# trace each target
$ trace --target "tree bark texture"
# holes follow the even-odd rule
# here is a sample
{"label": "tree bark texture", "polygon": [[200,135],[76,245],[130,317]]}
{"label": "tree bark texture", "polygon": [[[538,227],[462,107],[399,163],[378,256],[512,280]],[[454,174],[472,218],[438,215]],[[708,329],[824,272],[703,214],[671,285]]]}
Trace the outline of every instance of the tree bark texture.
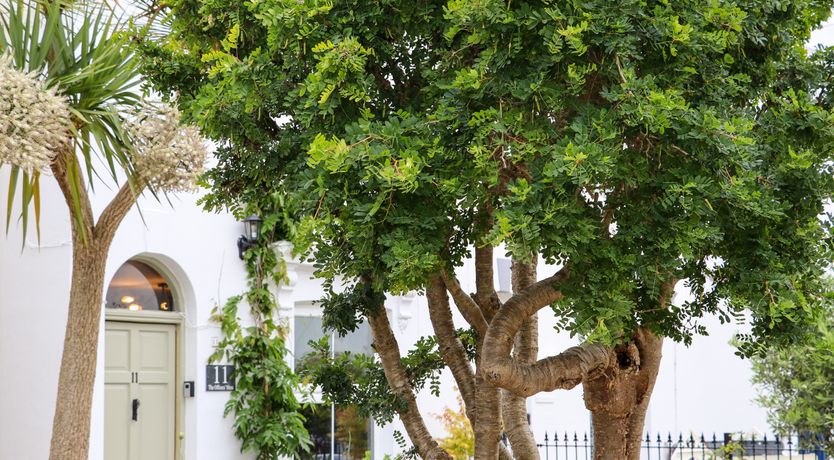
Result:
{"label": "tree bark texture", "polygon": [[73,250],[73,267],[67,324],[64,342],[50,450],[50,460],[85,460],[88,456],[93,389],[95,374],[106,256],[106,248],[102,248],[93,241],[84,246],[76,241]]}
{"label": "tree bark texture", "polygon": [[[514,456],[519,459],[530,460],[539,460],[539,454],[536,441],[531,429],[527,414],[526,397],[516,395],[504,389],[502,393],[502,403],[504,428],[513,451]],[[538,317],[535,313],[524,321],[520,330],[516,335],[513,353],[515,360],[528,364],[533,364],[537,360],[538,350]],[[536,279],[536,261],[535,256],[531,263],[524,263],[513,260],[512,267],[512,285],[514,292],[519,292],[535,283]]]}
{"label": "tree bark texture", "polygon": [[[444,361],[449,368],[457,384],[463,400],[466,414],[474,428],[476,421],[476,395],[479,389],[476,385],[475,376],[463,345],[457,336],[446,289],[448,277],[439,274],[431,279],[427,288],[427,297],[430,316],[437,339],[439,348]],[[511,460],[513,456],[504,445],[499,443],[498,448],[499,460]],[[475,303],[468,295],[464,294],[469,302]],[[457,280],[452,280],[458,288]]]}
{"label": "tree bark texture", "polygon": [[445,285],[441,277],[435,276],[430,280],[426,293],[432,326],[436,336],[441,356],[453,375],[464,402],[467,416],[471,420],[475,419],[475,406],[474,401],[475,391],[475,376],[462,343],[458,337],[454,325]]}
{"label": "tree bark texture", "polygon": [[592,423],[594,431],[594,460],[618,459],[629,460],[639,460],[642,434],[645,417],[652,391],[658,374],[662,349],[662,337],[658,337],[645,328],[640,328],[634,333],[633,343],[616,349],[619,365],[594,378],[583,382],[585,404],[592,414]]}
{"label": "tree bark texture", "polygon": [[493,264],[493,247],[488,245],[481,247],[475,247],[475,273],[476,291],[474,297],[481,310],[486,322],[490,323],[492,319],[497,312],[501,304],[500,300],[495,290]]}
{"label": "tree bark texture", "polygon": [[475,379],[476,390],[475,399],[475,417],[472,423],[474,433],[475,453],[475,460],[494,460],[498,458],[501,433],[502,412],[501,407],[501,396],[499,388],[492,385],[478,372]]}
{"label": "tree bark texture", "polygon": [[539,360],[529,364],[512,358],[510,354],[515,342],[515,338],[526,320],[542,308],[562,298],[562,293],[554,287],[569,275],[566,267],[552,276],[537,282],[511,297],[500,309],[491,323],[484,344],[482,364],[485,377],[492,383],[512,392],[517,395],[528,397],[537,393],[551,391],[558,389],[571,389],[586,379],[599,375],[610,367],[616,365],[616,356],[609,347],[595,344],[585,344],[570,348],[558,355]]}
{"label": "tree bark texture", "polygon": [[464,318],[474,329],[478,335],[479,347],[482,342],[488,327],[486,320],[480,307],[471,296],[464,292],[457,279],[452,275],[443,272],[443,280],[447,289],[451,295],[461,314]]}
{"label": "tree bark texture", "polygon": [[[68,314],[59,378],[50,449],[50,460],[86,460],[88,456],[93,389],[94,384],[106,262],[110,244],[122,220],[135,202],[136,193],[144,186],[142,182],[131,184],[125,183],[101,215],[98,224],[94,224],[92,208],[83,178],[72,151],[68,150],[58,155],[51,165],[52,172],[61,190],[71,214],[72,243],[72,273]],[[77,181],[75,187],[71,181],[73,175]]]}
{"label": "tree bark texture", "polygon": [[386,379],[392,392],[401,398],[406,402],[406,409],[398,413],[412,442],[421,458],[428,460],[442,459],[447,460],[452,460],[451,456],[437,444],[430,434],[418,409],[415,397],[404,368],[402,366],[398,343],[391,329],[387,314],[384,306],[380,306],[378,312],[368,319],[372,334],[374,348],[379,355]]}

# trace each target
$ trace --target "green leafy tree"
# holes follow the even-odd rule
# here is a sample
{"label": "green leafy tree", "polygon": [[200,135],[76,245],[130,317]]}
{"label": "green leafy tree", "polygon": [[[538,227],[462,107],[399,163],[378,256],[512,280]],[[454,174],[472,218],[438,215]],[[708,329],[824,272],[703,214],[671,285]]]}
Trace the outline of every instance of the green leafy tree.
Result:
{"label": "green leafy tree", "polygon": [[[52,1],[7,0],[0,3],[0,164],[10,166],[6,212],[7,232],[13,216],[16,196],[21,202],[20,214],[24,237],[32,223],[40,234],[40,180],[47,169],[62,193],[71,216],[72,246],[72,272],[67,321],[50,449],[51,460],[82,460],[88,457],[92,400],[107,254],[118,226],[145,188],[158,192],[188,189],[202,169],[206,153],[201,137],[194,128],[180,127],[177,109],[143,104],[137,89],[138,69],[115,12],[99,3]],[[94,178],[109,174],[115,182],[121,171],[129,177],[99,216],[94,215],[90,199]],[[95,170],[93,164],[106,165],[105,170]]]}
{"label": "green leafy tree", "polygon": [[[663,337],[689,343],[694,335],[708,333],[699,318],[715,314],[727,322],[747,313],[753,328],[741,340],[740,353],[748,355],[790,340],[816,316],[820,274],[828,264],[828,222],[818,219],[832,191],[832,122],[827,51],[809,55],[803,47],[811,31],[829,16],[832,3],[824,1],[623,1],[549,2],[484,0],[414,1],[175,0],[148,10],[165,16],[170,34],[136,35],[146,72],[160,92],[177,96],[178,107],[222,146],[208,180],[214,192],[205,202],[209,209],[252,207],[281,216],[281,226],[301,254],[315,259],[317,274],[330,284],[343,279],[349,286],[322,299],[325,325],[344,333],[366,318],[394,408],[422,458],[450,458],[429,434],[413,397],[419,385],[408,357],[402,357],[383,305],[387,294],[424,290],[441,360],[454,376],[474,429],[476,459],[511,458],[498,441],[502,423],[517,458],[538,458],[535,442],[526,422],[524,398],[539,392],[583,385],[586,405],[592,413],[596,459],[638,459],[643,421],[657,373]],[[536,312],[551,305],[562,329],[583,338],[583,344],[539,360]],[[493,252],[499,246],[512,254],[514,295],[502,304],[494,289]],[[474,332],[474,356],[469,355],[452,322],[450,296]],[[454,273],[472,258],[476,292],[464,293]],[[685,283],[694,295],[681,306],[669,302],[677,284]],[[539,280],[535,269],[538,260],[561,267],[555,275]]]}
{"label": "green leafy tree", "polygon": [[822,445],[829,455],[834,455],[834,379],[834,310],[829,306],[828,313],[819,326],[804,340],[785,348],[773,351],[753,359],[753,383],[759,386],[760,394],[757,400],[760,405],[768,409],[768,421],[779,432],[788,434],[799,433],[803,441],[816,448]]}

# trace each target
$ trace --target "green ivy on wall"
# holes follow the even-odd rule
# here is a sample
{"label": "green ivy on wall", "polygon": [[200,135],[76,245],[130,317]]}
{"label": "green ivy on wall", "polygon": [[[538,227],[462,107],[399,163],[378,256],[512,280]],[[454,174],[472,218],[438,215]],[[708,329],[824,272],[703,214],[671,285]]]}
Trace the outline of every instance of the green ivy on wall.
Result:
{"label": "green ivy on wall", "polygon": [[[300,412],[303,405],[298,396],[301,391],[300,381],[285,359],[288,352],[285,342],[286,329],[277,316],[277,301],[269,288],[271,283],[279,284],[285,278],[285,267],[270,246],[270,239],[266,238],[245,253],[244,257],[249,281],[247,293],[229,298],[224,306],[214,308],[212,319],[220,324],[223,336],[209,362],[215,362],[224,359],[235,366],[235,386],[225,407],[224,416],[233,415],[235,436],[242,441],[241,452],[255,451],[258,460],[271,460],[286,456],[293,457],[299,451],[307,451],[312,443],[304,424],[304,418]],[[237,313],[243,301],[250,307],[251,323],[241,321]],[[274,227],[274,218],[266,217],[263,228]]]}

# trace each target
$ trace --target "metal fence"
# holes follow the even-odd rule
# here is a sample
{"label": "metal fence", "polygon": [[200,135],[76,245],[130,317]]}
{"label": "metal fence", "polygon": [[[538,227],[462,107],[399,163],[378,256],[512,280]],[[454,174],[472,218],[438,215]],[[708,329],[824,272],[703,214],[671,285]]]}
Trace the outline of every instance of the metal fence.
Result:
{"label": "metal fence", "polygon": [[[745,436],[734,433],[728,433],[721,436],[687,435],[680,434],[676,437],[669,434],[646,435],[642,440],[641,451],[641,460],[783,460],[825,460],[829,459],[813,436]],[[550,432],[545,434],[542,443],[538,444],[540,455],[543,460],[591,460],[593,456],[593,443],[588,434]]]}

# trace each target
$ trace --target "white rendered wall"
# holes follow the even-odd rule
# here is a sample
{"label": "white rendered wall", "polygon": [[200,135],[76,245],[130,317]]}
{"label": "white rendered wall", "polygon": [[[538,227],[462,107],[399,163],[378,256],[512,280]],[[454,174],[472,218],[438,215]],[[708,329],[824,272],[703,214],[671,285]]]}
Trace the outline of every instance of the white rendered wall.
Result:
{"label": "white rendered wall", "polygon": [[[49,205],[59,195],[51,180],[41,179],[43,196],[42,247],[37,249],[36,239],[32,233],[21,250],[22,236],[18,226],[13,223],[8,236],[0,235],[0,332],[0,369],[6,369],[0,383],[0,459],[46,459],[48,452],[57,382],[66,316],[70,270],[70,249],[67,243],[68,236],[57,230],[68,226],[67,213],[63,207]],[[0,183],[8,184],[8,168],[0,168]]]}
{"label": "white rendered wall", "polygon": [[[40,247],[32,231],[22,252],[20,227],[13,224],[9,236],[0,238],[0,368],[13,369],[0,382],[0,459],[47,459],[65,325],[71,268],[68,214],[59,191],[48,176],[41,180],[43,195],[42,237]],[[186,459],[220,458],[227,459],[250,458],[239,453],[239,443],[233,437],[230,419],[222,419],[223,407],[229,395],[225,392],[209,393],[205,391],[204,367],[213,349],[213,339],[221,335],[216,325],[208,323],[211,308],[245,289],[245,275],[235,244],[242,225],[229,215],[203,213],[195,203],[195,195],[170,196],[174,208],[146,197],[141,200],[142,215],[134,208],[121,226],[112,245],[106,268],[105,285],[121,264],[138,254],[150,258],[173,277],[173,286],[188,286],[183,339],[185,361],[182,365],[183,380],[195,380],[196,397],[185,400],[182,428]],[[96,378],[91,428],[90,459],[101,460],[103,455],[103,380]],[[94,212],[99,213],[114,192],[98,183],[93,200]],[[103,375],[103,338],[100,334],[97,378]],[[8,169],[0,170],[0,183],[8,183]]]}

